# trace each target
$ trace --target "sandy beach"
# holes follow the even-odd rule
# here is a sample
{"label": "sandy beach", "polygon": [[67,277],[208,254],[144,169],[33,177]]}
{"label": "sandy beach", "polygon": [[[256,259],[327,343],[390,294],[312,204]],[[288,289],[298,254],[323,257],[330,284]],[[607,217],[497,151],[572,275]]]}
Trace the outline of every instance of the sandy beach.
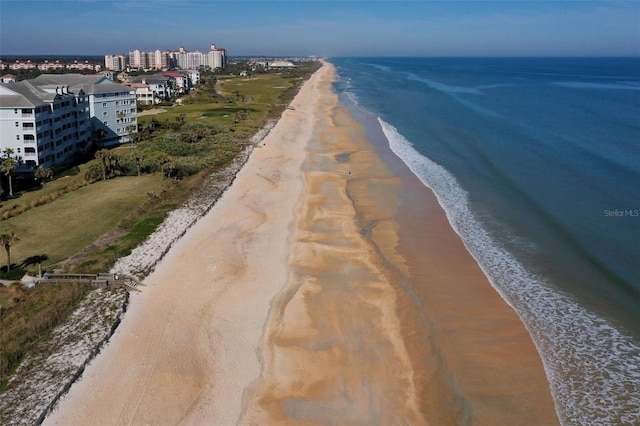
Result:
{"label": "sandy beach", "polygon": [[418,182],[397,159],[367,138],[363,126],[341,105],[332,89],[334,67],[326,63],[302,88],[289,109],[253,153],[233,184],[214,207],[179,240],[146,279],[142,293],[132,295],[129,310],[110,342],[44,423],[53,425],[175,424],[196,425],[272,424],[557,424],[557,420],[542,363],[528,334],[515,312],[499,297],[451,227],[432,193]]}

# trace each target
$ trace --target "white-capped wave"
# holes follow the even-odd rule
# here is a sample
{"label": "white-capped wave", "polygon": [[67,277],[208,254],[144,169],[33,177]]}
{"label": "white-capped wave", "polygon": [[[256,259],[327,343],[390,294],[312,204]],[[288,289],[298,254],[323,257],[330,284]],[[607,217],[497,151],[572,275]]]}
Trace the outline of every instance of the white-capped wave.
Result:
{"label": "white-capped wave", "polygon": [[601,83],[585,82],[568,81],[564,82],[557,82],[553,84],[564,87],[582,89],[593,89],[620,90],[631,90],[638,91],[640,90],[640,86],[633,82],[626,83],[622,82],[614,83]]}
{"label": "white-capped wave", "polygon": [[631,337],[622,334],[606,320],[583,308],[568,295],[555,289],[542,277],[532,274],[510,253],[500,246],[491,236],[470,210],[467,193],[447,170],[416,151],[410,142],[399,133],[395,127],[379,118],[379,122],[392,150],[424,184],[433,190],[449,221],[496,290],[515,310],[524,323],[540,353],[550,385],[559,418],[563,424],[609,425],[614,424],[638,424],[640,416],[640,348]]}
{"label": "white-capped wave", "polygon": [[407,79],[424,83],[431,88],[437,90],[447,93],[454,94],[473,94],[477,95],[482,93],[476,88],[472,87],[454,86],[443,83],[430,79],[424,78],[412,73],[407,73]]}

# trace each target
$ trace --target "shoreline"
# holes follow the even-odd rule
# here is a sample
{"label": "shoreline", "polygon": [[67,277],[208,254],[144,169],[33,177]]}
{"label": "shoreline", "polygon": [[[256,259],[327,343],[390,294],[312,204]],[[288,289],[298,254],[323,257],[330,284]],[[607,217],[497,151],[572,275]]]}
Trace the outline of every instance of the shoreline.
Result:
{"label": "shoreline", "polygon": [[133,296],[129,309],[114,337],[44,424],[111,423],[268,424],[315,422],[442,424],[511,422],[521,424],[558,423],[539,356],[518,316],[497,294],[449,224],[434,195],[370,134],[345,106],[340,105],[332,84],[336,75],[332,65],[326,63],[306,83],[259,149],[255,149],[231,186],[209,212],[181,237],[148,278],[142,294]]}
{"label": "shoreline", "polygon": [[[451,223],[434,192],[422,182],[391,149],[385,135],[373,143],[385,162],[403,182],[398,212],[400,243],[398,248],[409,266],[410,274],[407,280],[414,284],[413,289],[419,296],[421,313],[430,335],[430,351],[437,347],[443,385],[451,388],[454,398],[447,401],[435,400],[431,404],[447,404],[458,407],[458,418],[439,418],[446,423],[472,421],[476,424],[559,424],[559,419],[541,355],[523,321],[515,310],[493,285],[476,258],[472,255]],[[373,126],[382,131],[376,119]]]}

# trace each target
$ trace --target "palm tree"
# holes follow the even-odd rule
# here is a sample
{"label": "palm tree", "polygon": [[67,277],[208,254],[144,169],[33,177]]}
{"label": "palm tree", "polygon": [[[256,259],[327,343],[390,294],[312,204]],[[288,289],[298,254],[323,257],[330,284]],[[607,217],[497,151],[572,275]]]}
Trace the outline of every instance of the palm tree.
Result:
{"label": "palm tree", "polygon": [[165,170],[166,172],[166,177],[169,178],[171,170],[175,167],[175,164],[173,160],[169,155],[165,154],[161,154],[156,160],[161,169],[162,173],[162,177],[164,180],[165,176]]}
{"label": "palm tree", "polygon": [[2,152],[8,157],[6,158],[12,158],[10,157],[14,154],[14,150],[11,148],[4,148],[6,149]]}
{"label": "palm tree", "polygon": [[160,128],[161,126],[161,124],[159,120],[158,120],[154,117],[153,116],[150,122],[151,131],[154,132]]}
{"label": "palm tree", "polygon": [[46,192],[46,183],[53,175],[53,173],[51,169],[45,168],[38,168],[35,172],[35,177],[41,181],[42,182],[43,192],[47,193]]}
{"label": "palm tree", "polygon": [[125,129],[129,134],[129,138],[131,142],[135,145],[135,144],[138,140],[137,126],[135,125],[128,125]]}
{"label": "palm tree", "polygon": [[106,180],[107,172],[107,160],[110,155],[110,154],[109,150],[105,149],[99,149],[95,154],[95,158],[99,160],[101,162],[102,166],[103,176],[103,180]]}
{"label": "palm tree", "polygon": [[137,171],[137,176],[140,176],[141,172],[141,166],[142,162],[144,159],[144,154],[137,150],[133,153],[132,157],[136,165]]}
{"label": "palm tree", "polygon": [[7,272],[9,272],[11,267],[11,247],[12,243],[18,240],[18,239],[14,232],[12,231],[0,234],[0,244],[5,248],[7,255]]}
{"label": "palm tree", "polygon": [[16,160],[10,157],[9,157],[0,164],[0,169],[4,174],[8,176],[9,184],[9,196],[13,198],[12,181],[12,171],[16,168],[18,164]]}

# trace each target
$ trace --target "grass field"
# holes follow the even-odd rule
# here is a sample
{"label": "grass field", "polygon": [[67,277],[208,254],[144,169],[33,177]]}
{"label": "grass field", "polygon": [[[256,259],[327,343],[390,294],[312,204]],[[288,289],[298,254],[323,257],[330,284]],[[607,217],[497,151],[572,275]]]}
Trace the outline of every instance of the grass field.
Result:
{"label": "grass field", "polygon": [[157,173],[153,175],[129,176],[94,183],[67,194],[51,202],[33,209],[18,216],[1,222],[2,229],[13,230],[19,239],[12,246],[12,260],[17,264],[32,256],[45,256],[49,260],[43,261],[44,266],[55,263],[67,258],[93,242],[104,233],[114,228],[137,207],[149,198],[147,192],[158,192],[165,183]]}

